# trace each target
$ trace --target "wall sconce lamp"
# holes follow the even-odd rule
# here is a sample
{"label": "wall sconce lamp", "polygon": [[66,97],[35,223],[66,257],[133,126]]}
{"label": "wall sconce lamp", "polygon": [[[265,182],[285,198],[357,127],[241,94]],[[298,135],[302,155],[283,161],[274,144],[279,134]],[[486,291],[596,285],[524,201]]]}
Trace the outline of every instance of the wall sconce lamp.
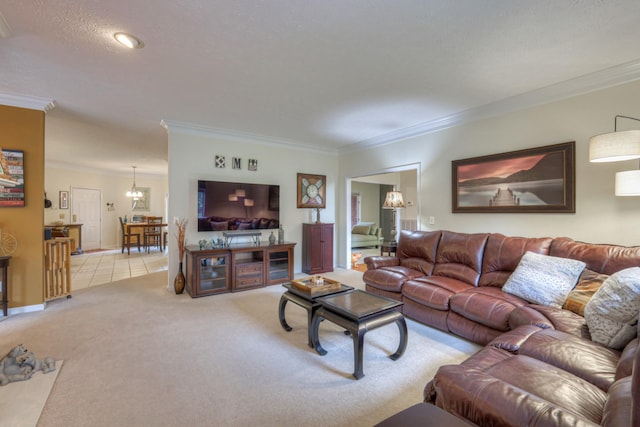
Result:
{"label": "wall sconce lamp", "polygon": [[[616,115],[614,119],[614,132],[591,137],[589,143],[589,156],[590,162],[610,162],[640,159],[640,130],[617,131],[617,122],[618,118],[640,121],[640,120],[629,116]],[[616,173],[615,184],[615,196],[640,196],[640,170],[630,170]]]}
{"label": "wall sconce lamp", "polygon": [[395,185],[392,191],[387,192],[385,200],[382,207],[385,209],[393,209],[393,221],[391,233],[391,244],[396,244],[396,236],[397,232],[396,227],[396,210],[398,209],[405,208],[402,192],[396,190]]}

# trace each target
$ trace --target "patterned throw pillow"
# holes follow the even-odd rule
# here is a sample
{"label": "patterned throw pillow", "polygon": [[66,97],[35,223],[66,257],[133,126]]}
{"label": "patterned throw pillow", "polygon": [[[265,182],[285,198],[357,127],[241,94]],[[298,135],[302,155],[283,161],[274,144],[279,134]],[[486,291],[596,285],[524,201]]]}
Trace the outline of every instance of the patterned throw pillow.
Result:
{"label": "patterned throw pillow", "polygon": [[370,225],[366,225],[358,224],[359,225],[354,225],[352,228],[352,234],[356,234],[369,235]]}
{"label": "patterned throw pillow", "polygon": [[524,254],[516,268],[503,287],[503,291],[517,296],[531,303],[560,308],[575,285],[586,265],[583,261],[542,255],[529,251]]}
{"label": "patterned throw pillow", "polygon": [[634,267],[617,272],[609,277],[602,285],[591,299],[585,308],[585,319],[593,341],[614,349],[621,349],[636,336],[637,332],[638,313],[640,309],[640,267]]}
{"label": "patterned throw pillow", "polygon": [[610,275],[601,274],[586,268],[581,275],[576,286],[569,294],[562,308],[571,311],[584,317],[584,310],[588,302],[604,282]]}

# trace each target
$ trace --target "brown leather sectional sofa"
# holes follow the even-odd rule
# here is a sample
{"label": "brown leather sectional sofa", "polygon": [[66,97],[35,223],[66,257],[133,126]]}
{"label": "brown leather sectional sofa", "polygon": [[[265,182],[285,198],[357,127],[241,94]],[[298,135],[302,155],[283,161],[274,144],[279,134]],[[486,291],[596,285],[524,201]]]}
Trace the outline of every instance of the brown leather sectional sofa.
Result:
{"label": "brown leather sectional sofa", "polygon": [[363,276],[367,291],[404,301],[403,312],[408,317],[484,345],[483,349],[461,364],[441,367],[425,389],[425,400],[478,425],[497,426],[640,426],[640,354],[637,337],[619,351],[591,341],[585,318],[578,311],[532,304],[501,289],[527,251],[583,261],[586,265],[583,276],[603,278],[623,269],[640,266],[640,248],[583,243],[567,238],[520,238],[488,233],[467,234],[448,231],[403,231],[399,240],[396,257],[376,256],[365,259],[368,269]]}

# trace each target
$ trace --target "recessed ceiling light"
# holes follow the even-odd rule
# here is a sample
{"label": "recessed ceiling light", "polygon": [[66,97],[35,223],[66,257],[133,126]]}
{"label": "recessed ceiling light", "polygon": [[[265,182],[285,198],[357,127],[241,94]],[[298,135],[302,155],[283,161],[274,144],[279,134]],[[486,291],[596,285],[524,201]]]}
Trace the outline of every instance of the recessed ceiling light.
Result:
{"label": "recessed ceiling light", "polygon": [[127,33],[119,32],[114,34],[114,38],[121,44],[126,47],[133,49],[134,48],[141,48],[145,45],[141,40],[134,36]]}

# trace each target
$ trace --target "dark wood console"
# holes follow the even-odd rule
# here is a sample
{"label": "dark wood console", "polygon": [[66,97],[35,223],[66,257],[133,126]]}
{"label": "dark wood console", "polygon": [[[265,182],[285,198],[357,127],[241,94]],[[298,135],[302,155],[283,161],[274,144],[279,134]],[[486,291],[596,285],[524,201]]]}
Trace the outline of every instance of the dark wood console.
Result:
{"label": "dark wood console", "polygon": [[186,290],[193,297],[198,297],[228,292],[233,292],[287,282],[293,280],[293,252],[295,243],[288,242],[270,245],[264,241],[257,244],[250,243],[238,244],[232,244],[223,248],[201,250],[198,246],[188,246],[186,253]]}

